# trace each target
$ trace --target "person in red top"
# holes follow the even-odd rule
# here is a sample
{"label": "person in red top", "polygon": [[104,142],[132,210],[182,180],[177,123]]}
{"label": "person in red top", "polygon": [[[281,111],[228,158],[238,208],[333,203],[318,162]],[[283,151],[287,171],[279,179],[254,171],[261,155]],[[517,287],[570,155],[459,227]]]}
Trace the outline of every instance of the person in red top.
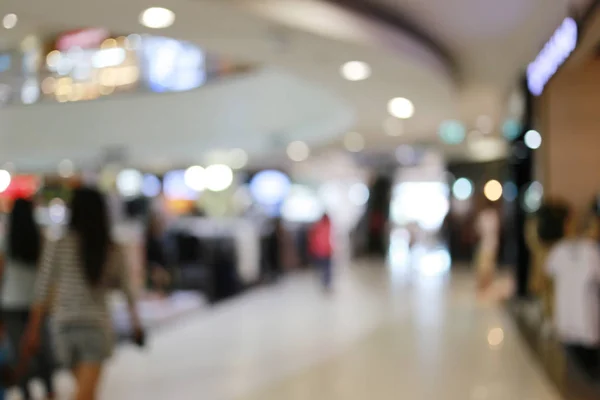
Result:
{"label": "person in red top", "polygon": [[315,263],[321,270],[322,282],[325,289],[330,290],[332,283],[332,261],[333,247],[331,241],[331,234],[332,230],[330,218],[325,214],[312,228],[309,233],[309,251]]}

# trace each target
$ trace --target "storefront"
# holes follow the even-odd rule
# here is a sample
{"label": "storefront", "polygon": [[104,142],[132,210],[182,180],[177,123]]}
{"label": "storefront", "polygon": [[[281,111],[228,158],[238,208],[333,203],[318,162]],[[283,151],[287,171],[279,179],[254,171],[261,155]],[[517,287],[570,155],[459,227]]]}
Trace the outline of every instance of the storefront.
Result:
{"label": "storefront", "polygon": [[600,188],[600,133],[600,113],[597,108],[600,103],[600,59],[598,51],[600,40],[600,2],[596,1],[584,17],[577,21],[571,18],[565,19],[545,46],[534,62],[529,65],[527,73],[527,85],[531,98],[531,112],[529,116],[531,127],[540,133],[543,141],[539,149],[536,153],[533,167],[535,178],[542,183],[546,197],[563,199],[580,212],[589,210]]}

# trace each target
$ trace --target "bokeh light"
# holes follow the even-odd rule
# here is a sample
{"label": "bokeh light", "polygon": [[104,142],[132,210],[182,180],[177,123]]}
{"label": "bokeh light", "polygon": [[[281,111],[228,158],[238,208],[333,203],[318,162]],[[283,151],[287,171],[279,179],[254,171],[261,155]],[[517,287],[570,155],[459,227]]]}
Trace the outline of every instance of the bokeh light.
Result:
{"label": "bokeh light", "polygon": [[346,79],[350,81],[359,81],[364,80],[370,77],[371,73],[371,68],[367,63],[360,61],[351,61],[342,65],[340,72],[342,76]]}
{"label": "bokeh light", "polygon": [[459,121],[453,120],[448,120],[441,123],[439,129],[439,135],[444,143],[454,145],[462,143],[465,139],[466,133],[466,129],[464,125]]}
{"label": "bokeh light", "polygon": [[357,132],[348,132],[344,138],[344,145],[348,151],[353,152],[359,152],[363,150],[365,146],[365,140],[363,136]]}
{"label": "bokeh light", "polygon": [[505,200],[509,202],[515,201],[517,199],[518,195],[518,188],[516,184],[513,182],[509,181],[504,183],[503,190],[503,195]]}
{"label": "bokeh light", "polygon": [[519,137],[521,130],[521,125],[518,120],[513,119],[509,119],[504,122],[502,129],[502,133],[505,139],[512,141]]}
{"label": "bokeh light", "polygon": [[248,155],[246,151],[240,148],[236,148],[229,151],[229,165],[234,169],[242,169],[247,165],[248,161]]}
{"label": "bokeh light", "polygon": [[117,174],[116,181],[116,185],[119,192],[122,196],[127,197],[134,197],[140,195],[142,191],[143,181],[143,176],[140,171],[133,169],[124,169]]}
{"label": "bokeh light", "polygon": [[407,119],[411,118],[414,114],[415,110],[413,103],[409,100],[405,98],[400,97],[391,99],[388,103],[388,112],[393,116],[400,119]]}
{"label": "bokeh light", "polygon": [[159,29],[167,28],[173,24],[175,20],[175,14],[170,10],[165,8],[159,7],[152,7],[145,10],[140,16],[140,23],[148,28]]}
{"label": "bokeh light", "polygon": [[541,146],[542,142],[542,138],[539,132],[535,130],[530,130],[525,134],[524,141],[526,145],[526,146],[533,150],[537,149]]}
{"label": "bokeh light", "polygon": [[495,329],[491,329],[488,333],[488,338],[487,336],[488,344],[493,348],[495,348],[501,345],[504,341],[504,331],[500,328],[493,328]]}
{"label": "bokeh light", "polygon": [[349,187],[348,197],[351,203],[356,206],[361,206],[365,205],[368,201],[370,196],[370,192],[367,186],[363,183],[356,183]]}
{"label": "bokeh light", "polygon": [[68,159],[63,159],[58,165],[57,171],[59,176],[62,178],[70,178],[74,175],[75,171],[75,167],[73,162],[72,161]]}
{"label": "bokeh light", "polygon": [[228,166],[223,164],[214,164],[207,167],[205,171],[206,187],[209,190],[215,192],[219,192],[223,191],[227,189],[232,185],[233,181],[233,173],[232,169]]}
{"label": "bokeh light", "polygon": [[502,196],[503,192],[503,188],[501,184],[496,180],[490,180],[485,184],[484,189],[484,194],[488,200],[492,201],[496,201],[500,199]]}
{"label": "bokeh light", "polygon": [[198,192],[202,191],[206,188],[207,182],[206,170],[200,166],[191,166],[185,171],[184,178],[184,182],[189,188]]}
{"label": "bokeh light", "polygon": [[250,192],[255,201],[260,204],[266,206],[273,206],[281,203],[285,199],[289,192],[291,187],[291,182],[288,176],[282,172],[275,170],[264,170],[255,175],[250,182],[249,187]]}
{"label": "bokeh light", "polygon": [[2,193],[6,191],[10,185],[11,181],[11,174],[6,170],[2,169],[1,171],[0,169],[0,193]]}
{"label": "bokeh light", "polygon": [[289,144],[287,148],[287,154],[289,158],[293,161],[298,162],[305,161],[310,155],[310,149],[306,143],[301,141],[294,141]]}
{"label": "bokeh light", "polygon": [[142,191],[143,195],[149,198],[155,197],[159,195],[162,189],[161,181],[158,177],[152,174],[145,174],[143,180],[143,184]]}
{"label": "bokeh light", "polygon": [[542,204],[544,194],[544,190],[542,184],[536,181],[532,182],[526,190],[523,197],[523,207],[527,212],[532,213],[538,211]]}
{"label": "bokeh light", "polygon": [[281,214],[284,219],[291,222],[304,223],[312,223],[318,221],[323,215],[325,211],[322,203],[315,192],[311,189],[305,186],[299,185],[292,185],[288,195],[283,202],[281,209]]}
{"label": "bokeh light", "polygon": [[12,13],[9,13],[4,16],[2,21],[3,23],[3,27],[6,29],[11,29],[15,28],[18,22],[18,18],[16,14]]}
{"label": "bokeh light", "polygon": [[472,195],[473,191],[473,186],[470,180],[466,178],[458,178],[454,183],[452,187],[452,192],[455,198],[459,200],[465,200],[469,199]]}

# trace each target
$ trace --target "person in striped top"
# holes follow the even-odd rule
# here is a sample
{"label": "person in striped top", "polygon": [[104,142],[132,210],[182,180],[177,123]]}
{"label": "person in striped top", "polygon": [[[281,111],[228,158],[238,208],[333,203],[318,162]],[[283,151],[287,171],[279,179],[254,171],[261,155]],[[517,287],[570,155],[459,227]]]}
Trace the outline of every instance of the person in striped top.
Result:
{"label": "person in striped top", "polygon": [[143,333],[128,278],[128,271],[122,251],[111,241],[106,203],[100,191],[89,188],[79,188],[74,191],[71,202],[71,218],[68,230],[61,239],[47,243],[44,249],[35,287],[34,301],[27,331],[22,344],[23,355],[25,359],[32,355],[39,347],[43,316],[48,310],[48,305],[52,302],[52,315],[56,329],[55,336],[57,355],[73,372],[78,385],[76,400],[95,400],[103,363],[111,356],[114,342],[111,320],[105,295],[116,281],[126,294],[136,339],[141,341]]}

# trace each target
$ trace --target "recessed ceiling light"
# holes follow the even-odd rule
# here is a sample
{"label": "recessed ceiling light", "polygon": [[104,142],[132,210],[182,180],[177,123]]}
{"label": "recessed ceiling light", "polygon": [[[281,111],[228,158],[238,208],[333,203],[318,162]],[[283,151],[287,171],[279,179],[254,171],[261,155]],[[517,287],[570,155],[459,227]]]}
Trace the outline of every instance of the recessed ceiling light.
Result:
{"label": "recessed ceiling light", "polygon": [[6,14],[3,18],[3,27],[6,29],[12,29],[17,25],[18,19],[17,15],[13,13],[8,13],[10,14]]}
{"label": "recessed ceiling light", "polygon": [[415,110],[413,103],[408,99],[399,97],[400,98],[395,98],[391,99],[388,103],[388,112],[393,116],[397,118],[403,119],[407,119],[411,118],[414,114]]}
{"label": "recessed ceiling light", "polygon": [[170,10],[165,8],[159,7],[151,7],[142,12],[140,16],[140,23],[148,28],[159,29],[167,28],[173,24],[175,20],[175,14]]}
{"label": "recessed ceiling light", "polygon": [[360,61],[350,61],[341,66],[341,73],[344,78],[350,81],[359,81],[364,80],[370,77],[371,73],[371,67],[367,63]]}

